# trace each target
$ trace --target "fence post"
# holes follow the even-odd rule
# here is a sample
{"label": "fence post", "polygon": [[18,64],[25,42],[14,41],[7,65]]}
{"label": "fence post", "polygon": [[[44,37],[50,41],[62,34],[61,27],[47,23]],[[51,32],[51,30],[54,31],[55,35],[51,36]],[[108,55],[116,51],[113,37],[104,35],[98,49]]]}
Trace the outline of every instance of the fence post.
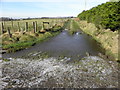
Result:
{"label": "fence post", "polygon": [[28,22],[26,22],[25,27],[26,25],[25,30],[27,33],[28,29]]}
{"label": "fence post", "polygon": [[4,32],[4,28],[3,21],[1,25],[3,25],[1,27],[2,31],[2,35]]}
{"label": "fence post", "polygon": [[33,22],[34,34],[35,32],[35,22]]}
{"label": "fence post", "polygon": [[4,31],[6,31],[6,23],[7,22],[3,21]]}
{"label": "fence post", "polygon": [[37,32],[37,21],[35,21],[35,32]]}
{"label": "fence post", "polygon": [[18,21],[18,29],[20,33],[20,25]]}
{"label": "fence post", "polygon": [[37,29],[36,25],[36,22],[33,22],[33,25],[34,33],[36,33],[36,27]]}
{"label": "fence post", "polygon": [[10,31],[10,28],[8,26],[8,33],[10,38],[12,38],[12,35]]}

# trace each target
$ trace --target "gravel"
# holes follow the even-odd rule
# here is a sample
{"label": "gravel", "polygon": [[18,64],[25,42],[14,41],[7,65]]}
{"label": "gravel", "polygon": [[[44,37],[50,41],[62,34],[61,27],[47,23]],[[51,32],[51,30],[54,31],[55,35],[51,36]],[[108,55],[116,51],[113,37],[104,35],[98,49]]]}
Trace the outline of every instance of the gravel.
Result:
{"label": "gravel", "polygon": [[2,70],[2,73],[0,73],[0,89],[5,88],[19,88],[17,87],[23,88],[27,87],[28,88],[63,88],[61,87],[68,88],[118,88],[118,74],[117,63],[113,61],[108,61],[104,60],[99,57],[95,56],[89,56],[79,61],[67,63],[67,60],[71,60],[69,58],[67,59],[60,59],[60,60],[56,58],[47,58],[45,59],[41,58],[37,59],[33,59],[15,58],[17,59],[11,58],[10,61],[1,61],[0,64],[0,70]]}

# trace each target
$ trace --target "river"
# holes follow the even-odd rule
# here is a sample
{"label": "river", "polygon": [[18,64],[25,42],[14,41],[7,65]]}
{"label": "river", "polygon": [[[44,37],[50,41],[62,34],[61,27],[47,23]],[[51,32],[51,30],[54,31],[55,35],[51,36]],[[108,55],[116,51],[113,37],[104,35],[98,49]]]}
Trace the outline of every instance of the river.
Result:
{"label": "river", "polygon": [[[91,39],[91,37],[87,35],[80,31],[72,35],[69,34],[67,30],[64,30],[63,32],[47,41],[35,45],[27,49],[23,50],[13,53],[8,53],[3,54],[3,58],[8,58],[9,60],[10,61],[6,61],[0,60],[0,65],[3,65],[0,68],[2,71],[0,80],[0,88],[52,88],[102,88],[117,88],[118,86],[118,73],[117,64],[115,61],[111,61],[105,60],[97,55],[102,52],[101,51],[101,50],[95,41]],[[43,52],[45,52],[50,56],[45,58],[41,57],[41,56]],[[75,62],[70,62],[73,61]]]}
{"label": "river", "polygon": [[68,31],[64,31],[62,32],[58,35],[55,37],[54,37],[49,40],[42,43],[40,43],[30,48],[23,50],[13,53],[3,54],[3,57],[6,58],[15,57],[13,58],[18,57],[20,57],[28,54],[29,53],[34,52],[38,52],[43,51],[41,52],[46,52],[51,56],[53,57],[64,56],[74,59],[80,59],[84,57],[89,53],[90,55],[95,56],[99,54],[97,53],[101,53],[101,49],[100,48],[94,40],[92,40],[90,36],[88,36],[82,32],[78,32],[72,35],[69,34]]}

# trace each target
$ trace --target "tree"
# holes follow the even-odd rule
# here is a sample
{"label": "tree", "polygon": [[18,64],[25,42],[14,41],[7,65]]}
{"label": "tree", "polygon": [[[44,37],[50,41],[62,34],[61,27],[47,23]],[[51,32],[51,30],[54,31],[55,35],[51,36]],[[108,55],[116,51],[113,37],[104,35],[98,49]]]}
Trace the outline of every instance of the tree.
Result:
{"label": "tree", "polygon": [[108,2],[119,2],[120,0],[111,0]]}
{"label": "tree", "polygon": [[[119,2],[107,2],[92,8],[92,9],[85,11],[84,11],[77,16],[81,19],[79,20],[86,20],[88,22],[94,23],[96,26],[97,27],[99,28],[99,25],[101,28],[101,26],[106,29],[111,29],[112,31],[119,30],[120,30],[120,4],[120,0],[119,1]],[[112,1],[117,1],[119,0],[109,0]]]}

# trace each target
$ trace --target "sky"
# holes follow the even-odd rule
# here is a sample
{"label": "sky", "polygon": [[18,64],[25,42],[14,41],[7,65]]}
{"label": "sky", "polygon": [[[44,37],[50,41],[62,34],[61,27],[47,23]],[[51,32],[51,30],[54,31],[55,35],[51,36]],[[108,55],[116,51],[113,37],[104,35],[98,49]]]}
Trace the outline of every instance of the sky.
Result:
{"label": "sky", "polygon": [[[4,0],[0,0],[0,17],[4,17],[17,18],[22,18],[33,17],[31,18],[40,17],[57,17],[72,16],[76,17],[78,14],[84,10],[89,10],[91,8],[103,3],[107,2],[109,0]],[[86,1],[86,8],[85,5],[85,1]]]}

